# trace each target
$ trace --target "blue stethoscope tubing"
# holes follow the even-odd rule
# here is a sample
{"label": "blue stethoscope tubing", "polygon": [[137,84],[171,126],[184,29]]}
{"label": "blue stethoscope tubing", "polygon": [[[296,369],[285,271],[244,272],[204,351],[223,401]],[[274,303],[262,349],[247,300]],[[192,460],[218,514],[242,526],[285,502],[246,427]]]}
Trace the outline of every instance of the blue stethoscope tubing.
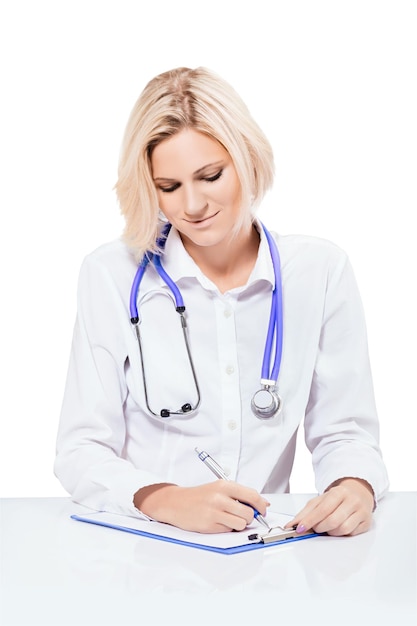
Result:
{"label": "blue stethoscope tubing", "polygon": [[[146,404],[148,409],[153,415],[166,418],[172,415],[181,415],[194,413],[200,404],[201,400],[200,390],[188,341],[184,302],[179,288],[163,268],[160,253],[146,252],[139,265],[132,284],[130,295],[130,320],[135,329],[139,348]],[[140,322],[138,307],[138,297],[141,283],[146,270],[150,262],[170,290],[174,298],[176,311],[180,314],[185,343],[197,393],[197,403],[193,406],[189,403],[184,404],[178,411],[163,409],[158,413],[154,412],[149,405],[146,380],[142,346],[139,328]],[[254,394],[251,403],[252,412],[260,419],[268,419],[280,413],[282,409],[282,401],[276,389],[282,359],[283,341],[283,306],[281,264],[278,248],[275,241],[265,226],[261,224],[268,243],[274,272],[275,284],[272,293],[270,314],[263,358],[261,374],[261,389]],[[164,225],[161,235],[157,241],[157,249],[163,249],[172,224]],[[274,361],[271,368],[272,354],[275,340]]]}
{"label": "blue stethoscope tubing", "polygon": [[[267,229],[261,224],[264,232],[267,239],[271,256],[275,279],[275,284],[272,294],[271,309],[261,374],[261,379],[271,381],[271,383],[276,384],[279,374],[282,357],[283,341],[283,308],[282,285],[281,266],[279,252],[276,243]],[[275,355],[272,369],[270,372],[270,367],[274,334],[275,336]]]}

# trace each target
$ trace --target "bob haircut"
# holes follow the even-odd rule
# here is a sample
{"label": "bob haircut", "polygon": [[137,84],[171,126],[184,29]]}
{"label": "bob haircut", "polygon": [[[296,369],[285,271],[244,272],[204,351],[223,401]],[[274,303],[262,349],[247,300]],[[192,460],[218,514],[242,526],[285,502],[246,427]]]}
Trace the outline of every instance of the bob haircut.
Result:
{"label": "bob haircut", "polygon": [[115,188],[122,214],[125,220],[124,239],[139,262],[146,251],[157,251],[157,242],[164,220],[159,210],[156,190],[152,175],[151,158],[153,149],[164,140],[187,128],[200,132],[218,141],[231,156],[241,187],[241,220],[235,226],[236,234],[244,224],[249,224],[254,218],[254,212],[267,191],[272,185],[274,173],[273,155],[271,146],[264,134],[253,119],[241,98],[228,83],[206,68],[200,67],[195,69],[179,68],[159,74],[147,84],[131,112],[125,132],[119,160],[118,179]]}

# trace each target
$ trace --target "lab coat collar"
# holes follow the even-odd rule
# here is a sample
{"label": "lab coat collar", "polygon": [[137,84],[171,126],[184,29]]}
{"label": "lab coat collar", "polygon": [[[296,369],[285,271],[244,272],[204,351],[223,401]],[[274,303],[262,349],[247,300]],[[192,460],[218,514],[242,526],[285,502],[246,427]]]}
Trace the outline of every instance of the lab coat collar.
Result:
{"label": "lab coat collar", "polygon": [[[167,272],[176,283],[180,282],[183,278],[194,278],[198,280],[205,289],[213,290],[214,286],[211,280],[207,278],[187,252],[183,245],[179,232],[175,228],[171,228],[169,235],[168,235],[162,260],[163,265]],[[259,221],[255,220],[254,224],[260,234],[260,242],[257,260],[246,285],[237,290],[243,290],[258,281],[268,281],[274,288],[275,284],[275,278],[272,261],[267,240],[262,227]]]}

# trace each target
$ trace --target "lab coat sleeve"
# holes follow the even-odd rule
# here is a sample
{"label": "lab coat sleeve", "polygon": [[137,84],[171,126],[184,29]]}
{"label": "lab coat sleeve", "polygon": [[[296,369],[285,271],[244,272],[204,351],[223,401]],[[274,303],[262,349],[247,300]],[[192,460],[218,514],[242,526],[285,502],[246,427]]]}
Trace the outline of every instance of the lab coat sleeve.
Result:
{"label": "lab coat sleeve", "polygon": [[318,492],[322,493],[335,481],[344,477],[354,477],[366,480],[373,489],[376,502],[388,488],[388,480],[379,445],[379,426],[375,403],[368,351],[367,336],[362,305],[357,286],[349,260],[343,253],[329,267],[325,294],[322,325],[308,406],[305,418],[305,437],[307,446],[312,453],[312,458]]}
{"label": "lab coat sleeve", "polygon": [[157,477],[137,469],[122,457],[126,434],[123,406],[127,393],[124,371],[127,354],[127,332],[132,332],[129,323],[123,325],[123,320],[129,320],[124,296],[108,269],[94,258],[87,257],[81,269],[78,290],[78,307],[68,373],[61,414],[57,440],[57,452],[54,469],[59,480],[75,501],[95,509],[138,516],[140,514],[133,504],[133,495],[141,486],[157,482]]}

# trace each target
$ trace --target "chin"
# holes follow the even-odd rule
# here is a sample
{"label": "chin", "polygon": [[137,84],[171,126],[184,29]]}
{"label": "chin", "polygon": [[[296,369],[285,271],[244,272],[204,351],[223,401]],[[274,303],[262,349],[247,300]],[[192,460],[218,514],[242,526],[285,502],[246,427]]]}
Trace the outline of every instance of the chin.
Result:
{"label": "chin", "polygon": [[217,246],[222,244],[226,245],[226,241],[228,238],[228,234],[212,233],[184,233],[184,237],[191,243],[196,246],[203,247],[212,247]]}

